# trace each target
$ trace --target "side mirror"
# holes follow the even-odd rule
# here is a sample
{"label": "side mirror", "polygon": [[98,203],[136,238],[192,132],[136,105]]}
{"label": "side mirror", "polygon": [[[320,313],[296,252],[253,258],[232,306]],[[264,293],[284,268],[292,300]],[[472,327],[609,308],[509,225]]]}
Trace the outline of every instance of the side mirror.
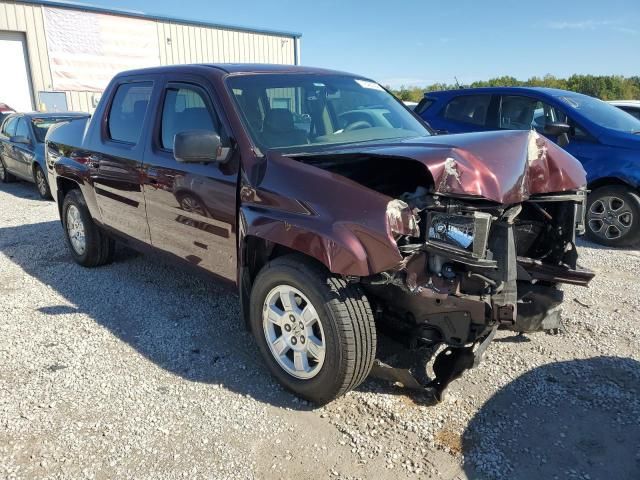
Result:
{"label": "side mirror", "polygon": [[191,130],[177,133],[174,138],[174,157],[178,162],[185,163],[218,162],[223,163],[228,160],[230,149],[223,146],[221,138],[216,132],[207,130]]}
{"label": "side mirror", "polygon": [[570,125],[565,123],[557,122],[550,122],[545,124],[543,129],[543,133],[547,135],[556,137],[561,135],[570,133],[571,129]]}
{"label": "side mirror", "polygon": [[558,138],[556,141],[559,146],[563,148],[567,146],[570,142],[569,138],[569,134],[572,130],[571,126],[565,123],[557,122],[550,122],[545,124],[543,131],[544,134],[550,136]]}
{"label": "side mirror", "polygon": [[28,137],[24,136],[14,136],[10,137],[10,142],[20,144],[31,145],[31,141]]}

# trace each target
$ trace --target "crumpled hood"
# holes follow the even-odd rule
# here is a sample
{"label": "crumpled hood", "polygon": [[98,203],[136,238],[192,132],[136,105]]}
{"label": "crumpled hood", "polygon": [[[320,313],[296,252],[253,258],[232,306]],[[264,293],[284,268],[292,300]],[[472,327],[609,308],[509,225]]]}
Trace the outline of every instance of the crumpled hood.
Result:
{"label": "crumpled hood", "polygon": [[586,185],[586,174],[581,164],[571,155],[550,141],[533,131],[494,131],[426,137],[418,139],[394,140],[382,143],[352,145],[332,151],[323,151],[322,155],[358,153],[381,156],[410,158],[420,162],[427,167],[434,181],[435,191],[442,194],[478,196],[504,204],[519,203],[532,195],[576,190]]}

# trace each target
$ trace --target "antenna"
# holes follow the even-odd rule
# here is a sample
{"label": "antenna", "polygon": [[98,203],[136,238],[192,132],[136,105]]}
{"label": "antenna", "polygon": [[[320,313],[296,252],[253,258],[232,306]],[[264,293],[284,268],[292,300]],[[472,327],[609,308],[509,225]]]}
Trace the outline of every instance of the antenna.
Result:
{"label": "antenna", "polygon": [[461,87],[461,85],[460,85],[456,76],[454,76],[455,84],[456,82],[456,86],[459,90]]}

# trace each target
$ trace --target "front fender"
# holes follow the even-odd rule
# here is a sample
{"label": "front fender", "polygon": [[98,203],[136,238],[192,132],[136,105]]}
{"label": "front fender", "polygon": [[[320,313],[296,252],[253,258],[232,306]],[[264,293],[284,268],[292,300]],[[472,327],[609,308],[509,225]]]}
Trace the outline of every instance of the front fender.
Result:
{"label": "front fender", "polygon": [[[241,182],[239,210],[244,231],[240,236],[250,235],[291,249],[312,257],[323,263],[332,273],[345,275],[366,276],[391,269],[401,262],[402,258],[388,225],[387,208],[393,199],[356,183],[342,176],[285,157],[273,155],[263,166],[263,170],[259,174],[246,176]],[[252,182],[248,179],[253,177],[257,179]]]}
{"label": "front fender", "polygon": [[344,222],[337,222],[332,225],[330,231],[318,231],[318,225],[310,224],[303,219],[295,219],[276,211],[260,211],[244,206],[241,210],[242,221],[246,228],[245,235],[254,236],[299,252],[312,257],[324,264],[329,271],[336,274],[359,276],[367,276],[392,268],[402,260],[400,253],[372,232],[366,232],[360,225]]}

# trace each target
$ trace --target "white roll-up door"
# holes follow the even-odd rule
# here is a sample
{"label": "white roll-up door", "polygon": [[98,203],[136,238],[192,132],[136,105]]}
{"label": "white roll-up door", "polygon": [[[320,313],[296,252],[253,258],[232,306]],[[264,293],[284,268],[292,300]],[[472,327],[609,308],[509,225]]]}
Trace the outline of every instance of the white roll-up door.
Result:
{"label": "white roll-up door", "polygon": [[6,32],[0,31],[0,57],[2,65],[0,71],[0,103],[5,103],[18,111],[29,111],[33,110],[33,104],[25,38],[23,33],[19,32]]}

